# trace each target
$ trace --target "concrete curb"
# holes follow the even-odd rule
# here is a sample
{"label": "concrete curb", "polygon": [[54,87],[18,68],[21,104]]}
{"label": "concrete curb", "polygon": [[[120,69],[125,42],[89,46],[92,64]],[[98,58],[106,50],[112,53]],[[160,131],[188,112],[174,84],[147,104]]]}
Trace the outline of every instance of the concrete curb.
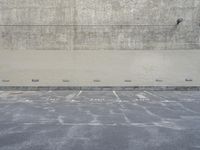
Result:
{"label": "concrete curb", "polygon": [[133,86],[129,87],[107,86],[93,87],[87,86],[82,87],[78,86],[71,87],[73,86],[68,87],[68,86],[31,86],[0,86],[0,90],[3,91],[10,91],[14,90],[23,91],[47,91],[51,90],[55,91],[64,90],[75,90],[92,91],[114,91],[112,90],[119,91],[133,91],[131,90],[138,91],[146,90],[153,91],[198,91],[200,90],[200,86],[188,86],[190,87],[182,86]]}

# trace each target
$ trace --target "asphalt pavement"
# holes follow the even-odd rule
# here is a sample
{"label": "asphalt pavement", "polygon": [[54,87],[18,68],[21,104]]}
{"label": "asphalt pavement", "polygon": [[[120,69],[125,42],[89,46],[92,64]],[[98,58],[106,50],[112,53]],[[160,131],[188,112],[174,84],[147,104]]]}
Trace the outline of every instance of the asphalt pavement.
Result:
{"label": "asphalt pavement", "polygon": [[0,91],[0,150],[200,150],[200,91]]}

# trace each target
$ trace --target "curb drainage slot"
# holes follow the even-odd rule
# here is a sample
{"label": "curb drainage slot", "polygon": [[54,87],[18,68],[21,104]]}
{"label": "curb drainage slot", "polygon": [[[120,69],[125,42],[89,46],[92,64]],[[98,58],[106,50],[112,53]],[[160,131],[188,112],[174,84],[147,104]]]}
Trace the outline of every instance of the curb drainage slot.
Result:
{"label": "curb drainage slot", "polygon": [[163,82],[163,80],[159,79],[154,80],[157,82]]}
{"label": "curb drainage slot", "polygon": [[64,83],[70,82],[70,80],[62,80],[62,82],[66,82]]}
{"label": "curb drainage slot", "polygon": [[133,81],[131,80],[125,80],[124,82],[125,82],[129,83]]}
{"label": "curb drainage slot", "polygon": [[32,82],[36,82],[35,83],[39,82],[39,79],[32,79]]}
{"label": "curb drainage slot", "polygon": [[10,80],[2,80],[2,82],[6,83],[10,82]]}
{"label": "curb drainage slot", "polygon": [[93,82],[97,82],[95,83],[101,82],[101,80],[93,80]]}
{"label": "curb drainage slot", "polygon": [[192,82],[194,80],[186,78],[185,81],[188,82]]}

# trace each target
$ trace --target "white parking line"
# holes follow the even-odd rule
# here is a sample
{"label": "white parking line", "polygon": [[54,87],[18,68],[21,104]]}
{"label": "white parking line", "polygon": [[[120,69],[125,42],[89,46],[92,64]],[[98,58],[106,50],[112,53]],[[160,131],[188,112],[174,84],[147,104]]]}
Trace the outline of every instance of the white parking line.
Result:
{"label": "white parking line", "polygon": [[160,98],[166,100],[165,98],[158,95],[154,94],[153,93],[148,91],[143,91],[146,93],[152,96]]}
{"label": "white parking line", "polygon": [[120,98],[117,94],[116,91],[113,91],[113,93],[117,99],[118,102],[121,102]]}
{"label": "white parking line", "polygon": [[145,93],[140,93],[135,95],[139,98],[136,100],[141,101],[149,101],[149,98],[143,95]]}
{"label": "white parking line", "polygon": [[76,96],[80,96],[82,92],[81,90]]}
{"label": "white parking line", "polygon": [[140,99],[146,99],[146,97],[145,96],[140,94],[136,94],[136,96]]}
{"label": "white parking line", "polygon": [[156,97],[162,100],[162,102],[177,102],[175,101],[169,101],[168,99],[158,95],[151,93],[153,92],[143,91],[146,93],[154,97]]}

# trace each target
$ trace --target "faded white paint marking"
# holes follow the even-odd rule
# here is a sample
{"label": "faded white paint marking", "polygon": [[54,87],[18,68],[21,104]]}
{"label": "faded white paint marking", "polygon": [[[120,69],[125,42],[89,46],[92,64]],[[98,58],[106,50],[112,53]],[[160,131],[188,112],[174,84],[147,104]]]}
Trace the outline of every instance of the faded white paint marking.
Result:
{"label": "faded white paint marking", "polygon": [[[152,96],[159,97],[159,96],[147,91],[143,91],[146,93]],[[161,98],[161,97],[160,96],[160,98]]]}
{"label": "faded white paint marking", "polygon": [[76,95],[77,97],[81,95],[82,91],[81,91]]}
{"label": "faded white paint marking", "polygon": [[154,97],[158,97],[157,98],[161,99],[162,102],[160,103],[162,106],[166,106],[167,105],[163,103],[170,103],[175,102],[176,104],[176,101],[174,101],[170,100],[170,101],[163,97],[152,93],[147,91],[143,91],[146,93]]}
{"label": "faded white paint marking", "polygon": [[191,112],[195,114],[199,113],[195,111],[194,111],[191,109],[186,107],[182,104],[177,102],[176,104],[182,108],[183,109],[189,112]]}
{"label": "faded white paint marking", "polygon": [[55,109],[49,109],[49,112],[55,112]]}
{"label": "faded white paint marking", "polygon": [[145,96],[140,94],[136,94],[136,96],[140,99],[146,99],[146,97]]}
{"label": "faded white paint marking", "polygon": [[146,93],[150,95],[158,98],[163,99],[167,102],[169,102],[169,100],[167,100],[167,99],[163,97],[152,93],[147,91],[143,91]]}
{"label": "faded white paint marking", "polygon": [[93,119],[90,123],[100,124],[100,122],[98,120],[98,115],[96,115],[92,113],[88,110],[86,111],[87,115],[89,115],[93,117]]}
{"label": "faded white paint marking", "polygon": [[[153,124],[145,123],[134,123],[130,122],[122,123],[102,123],[98,122],[82,123],[64,123],[63,119],[62,117],[64,116],[59,116],[61,117],[59,123],[64,126],[74,126],[72,127],[81,126],[120,126],[118,125],[125,126],[129,126],[146,127],[162,127],[178,130],[183,130],[186,128],[181,127],[176,124],[172,122],[167,121],[155,122],[151,123]],[[39,125],[37,124],[43,125],[50,124],[52,123],[48,122],[43,121],[38,123],[28,122],[22,124],[27,125]]]}
{"label": "faded white paint marking", "polygon": [[125,120],[129,125],[131,122],[128,118],[124,112],[122,113],[123,115]]}
{"label": "faded white paint marking", "polygon": [[136,106],[138,106],[144,109],[146,113],[147,113],[152,116],[162,119],[160,116],[153,113],[144,106],[136,104],[138,105]]}
{"label": "faded white paint marking", "polygon": [[80,101],[75,100],[71,100],[72,103],[76,103]]}
{"label": "faded white paint marking", "polygon": [[140,93],[135,95],[137,96],[139,101],[142,101],[140,100],[144,101],[148,101],[150,99],[146,97],[142,94],[144,93]]}
{"label": "faded white paint marking", "polygon": [[185,98],[182,99],[182,100],[187,102],[191,102],[196,100],[195,99]]}
{"label": "faded white paint marking", "polygon": [[123,102],[119,99],[121,98],[117,95],[116,91],[113,91],[113,93],[117,99],[118,102]]}
{"label": "faded white paint marking", "polygon": [[65,124],[63,120],[64,116],[60,116],[59,115],[58,120],[61,125],[64,125]]}
{"label": "faded white paint marking", "polygon": [[122,115],[123,115],[126,122],[126,123],[130,124],[131,122],[127,116],[126,115],[124,111],[124,109],[122,105],[120,105],[120,109],[122,113]]}
{"label": "faded white paint marking", "polygon": [[32,101],[27,99],[23,100],[18,102],[21,102],[32,103]]}
{"label": "faded white paint marking", "polygon": [[155,122],[153,123],[155,126],[168,128],[176,130],[183,130],[184,128],[179,126],[173,122],[168,121],[164,120],[160,121],[162,122]]}
{"label": "faded white paint marking", "polygon": [[[156,126],[154,125],[142,123],[118,123],[120,124],[114,123],[109,123],[111,124],[107,123],[108,124],[104,123],[97,123],[99,122],[95,123],[96,122],[92,123],[92,122],[90,123],[64,123],[61,125],[66,126],[75,126],[73,127],[80,126],[120,126],[118,125],[125,126],[134,126],[143,127]],[[25,125],[32,125],[30,126],[34,125],[39,125],[37,124],[42,125],[51,124],[48,122],[41,122],[39,123],[22,123]]]}
{"label": "faded white paint marking", "polygon": [[70,94],[65,97],[68,101],[69,100],[73,98],[73,97],[77,95],[74,93],[72,94]]}
{"label": "faded white paint marking", "polygon": [[89,100],[92,102],[102,102],[106,100],[104,99],[92,98]]}

